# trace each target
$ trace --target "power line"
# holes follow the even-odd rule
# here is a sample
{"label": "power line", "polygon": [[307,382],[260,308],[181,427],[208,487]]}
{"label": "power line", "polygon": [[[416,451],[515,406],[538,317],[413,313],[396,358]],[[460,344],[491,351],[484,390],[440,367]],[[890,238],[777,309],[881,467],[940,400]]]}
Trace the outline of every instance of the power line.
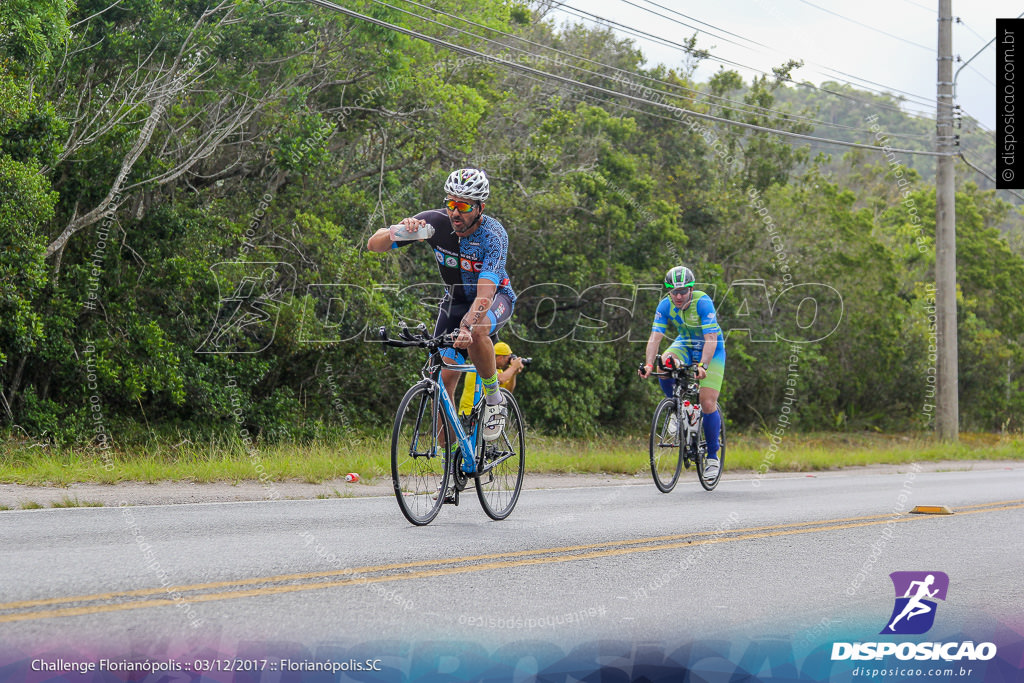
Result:
{"label": "power line", "polygon": [[[682,112],[683,115],[763,132],[773,133],[784,136],[834,144],[842,146],[869,149],[881,152],[881,147],[870,145],[834,140],[801,134],[718,117],[705,113],[688,110],[582,82],[557,74],[549,73],[521,64],[505,61],[490,55],[407,28],[347,9],[327,0],[305,0],[311,4],[406,35],[411,37],[492,63],[502,64],[507,67],[561,82],[573,86],[584,88],[661,108]],[[950,156],[935,152],[898,149],[889,149],[885,151],[926,156]]]}
{"label": "power line", "polygon": [[[665,46],[679,49],[685,52],[691,52],[688,48],[681,44],[640,30],[569,5],[562,1],[558,7],[571,16],[585,20],[584,14],[591,17],[591,21],[616,26],[620,29],[637,37],[644,38],[660,43]],[[724,58],[713,55],[707,51],[702,51],[710,59],[728,65],[746,69],[768,76],[767,72]]]}
{"label": "power line", "polygon": [[[996,179],[985,171],[974,164],[961,152],[958,156],[965,162],[965,164],[981,175],[988,179],[994,184],[997,182]],[[1002,191],[1006,191],[1024,202],[1024,196],[1014,190],[1008,189]]]}
{"label": "power line", "polygon": [[[608,65],[597,61],[525,39],[521,37],[459,17],[412,0],[402,0],[407,3],[495,33],[516,40],[569,57],[596,65],[626,75],[632,87],[634,77],[638,77],[646,81],[688,92],[703,98],[725,102],[735,105],[740,113],[751,114],[755,110],[779,117],[785,120],[804,121],[829,127],[873,135],[874,131],[808,117],[798,114],[759,106],[715,95],[699,90],[663,81]],[[504,48],[519,49],[489,39],[479,35],[392,5],[380,0],[372,0],[377,4],[438,25],[447,30],[453,30],[486,41]],[[897,139],[931,139],[932,135],[916,134],[886,133],[889,137]],[[607,78],[606,74],[596,72],[567,63],[569,68],[602,78]],[[660,90],[654,90],[653,94],[666,95],[671,94]]]}
{"label": "power line", "polygon": [[[816,138],[810,140],[807,144],[811,151],[823,151],[830,152],[834,150],[833,145],[838,144],[844,146],[863,147],[867,146]],[[652,118],[678,123],[680,119],[649,111],[620,102],[617,106],[629,111],[636,112]],[[607,104],[607,100],[602,100],[594,96],[579,92],[581,98],[602,104]],[[528,74],[523,74],[526,79],[543,84],[544,80]],[[907,152],[908,150],[889,149],[893,152]],[[884,147],[870,146],[871,148],[884,151]]]}
{"label": "power line", "polygon": [[[834,145],[882,150],[883,147],[851,143],[820,138],[814,138],[802,135],[793,134],[793,136],[807,141],[808,147],[813,151],[834,151]],[[652,112],[622,103],[617,106],[620,106],[629,111],[635,112],[658,119],[669,121],[678,122],[679,119]],[[581,97],[603,104],[603,101],[591,95],[580,93]],[[914,153],[906,150],[890,149],[891,152],[905,152]],[[541,80],[527,75],[526,78],[539,82]]]}
{"label": "power line", "polygon": [[[976,58],[980,55],[997,39],[994,35],[989,41],[978,50],[969,58],[961,64],[954,74],[953,78],[954,84],[954,97],[955,95],[955,83],[960,71],[961,71],[966,67]],[[1017,19],[1024,18],[1024,11],[1016,17]]]}
{"label": "power line", "polygon": [[[638,73],[628,71],[562,50],[531,41],[428,6],[412,0],[402,0],[409,4],[426,9],[451,18],[498,34],[510,38],[578,60],[590,63],[605,69],[626,75],[629,81],[637,79],[683,91],[699,97],[728,103],[734,105],[743,113],[751,114],[758,111],[775,115],[799,119],[823,125],[844,128],[850,127],[810,118],[796,114],[759,106],[708,93],[700,90],[660,80]],[[389,4],[380,0],[371,0],[375,3],[438,25],[447,30],[453,30],[475,38],[526,54],[531,54],[524,50],[497,42],[482,36],[409,11]],[[566,67],[604,79],[609,77],[607,73],[600,73],[571,64],[566,63]],[[654,89],[653,93],[662,95],[683,96]],[[610,80],[617,81],[621,80],[613,76]]]}
{"label": "power line", "polygon": [[[663,6],[664,5],[659,5],[651,0],[644,0],[652,5],[661,9],[665,9],[674,13],[676,13],[689,19],[700,24],[711,27],[717,30],[743,40],[747,40],[760,46],[769,49],[773,49],[764,45],[738,35],[734,33],[725,31],[720,28],[713,25],[702,22],[698,19],[694,19],[694,18],[681,13]],[[966,164],[971,168],[994,183],[995,179],[990,175],[986,172],[974,164],[961,152],[957,156],[963,160],[965,164]],[[633,111],[640,112],[652,117],[660,119],[672,120],[671,118],[663,115],[660,115],[648,112],[644,112],[635,108],[631,106],[626,105],[626,109]],[[845,76],[849,76],[852,78],[859,80],[863,80],[868,83],[873,83],[864,79],[859,79],[858,77],[849,75],[842,72],[825,67],[825,69],[829,69],[829,71],[838,71],[836,72],[842,74]],[[1013,190],[1008,189],[1009,193],[1020,200],[1024,201],[1024,196],[1020,195]],[[920,7],[923,9],[927,9],[930,11],[934,11],[929,8],[922,5],[917,4],[908,0],[904,0],[909,4]],[[979,35],[960,19],[957,19],[957,23],[961,23],[970,31],[976,35]],[[700,30],[694,28],[681,22],[675,22],[688,28],[692,28],[698,31]],[[622,0],[626,3],[633,6],[637,7],[639,6],[634,3],[627,0]],[[675,20],[670,17],[663,17],[665,16],[656,12],[650,12],[662,17],[666,18],[670,18],[670,20]],[[531,80],[540,82],[540,80],[533,77],[527,76]],[[826,144],[832,143],[836,143],[836,141],[822,141]],[[582,95],[586,98],[593,99],[593,97],[585,94]],[[979,55],[984,48],[984,47],[978,51]],[[710,35],[714,35],[706,31],[702,33],[707,33]],[[918,45],[919,47],[923,47],[923,46],[913,43],[914,45]],[[811,146],[816,146],[813,141]],[[972,58],[967,61],[971,61],[974,57],[970,57]],[[876,85],[881,85],[883,84],[874,83]],[[655,38],[655,37],[647,35],[651,38]],[[979,125],[984,131],[984,129],[979,123]],[[642,10],[647,8],[640,7]],[[987,47],[990,42],[984,46]],[[968,66],[966,62],[964,67]],[[804,3],[809,5],[812,3]],[[592,16],[598,16],[593,14],[592,14]],[[758,71],[753,69],[752,69],[752,71]],[[583,11],[582,9],[577,11]],[[600,19],[602,17],[596,17]],[[846,16],[841,18],[847,18]],[[636,33],[642,33],[641,31]],[[977,57],[977,54],[973,55]],[[816,6],[815,4],[811,6]],[[851,18],[847,20],[852,20]],[[866,28],[871,28],[870,26]],[[584,12],[589,13],[590,12]],[[981,36],[978,37],[981,38]]]}
{"label": "power line", "polygon": [[[681,90],[703,98],[725,102],[736,106],[740,113],[751,114],[760,112],[790,120],[812,123],[828,127],[873,135],[873,131],[813,118],[794,113],[768,108],[719,96],[699,90],[676,84],[663,81],[641,74],[628,71],[517,36],[428,6],[413,0],[402,0],[407,3],[465,23],[539,48],[551,50],[557,54],[590,63],[605,69],[627,75],[630,82],[636,77],[648,82]],[[381,0],[372,0],[377,4],[438,25],[447,30],[453,30],[505,48],[529,54],[524,50],[492,40],[478,34],[470,32],[395,6]],[[892,133],[890,137],[900,139],[931,139],[931,135],[902,134]],[[600,73],[567,63],[568,67],[584,73],[602,78],[608,78],[607,74]],[[654,90],[654,94],[667,95],[672,94],[659,90]]]}
{"label": "power line", "polygon": [[[959,17],[955,17],[955,22],[961,25],[982,41],[986,41],[987,39],[972,28]],[[973,66],[968,67],[985,81],[994,87],[997,85],[982,72]],[[975,56],[992,44],[992,40],[988,40],[983,48]]]}
{"label": "power line", "polygon": [[[960,72],[972,62],[976,58],[980,55],[995,41],[996,37],[994,35],[990,40],[957,68],[953,75],[953,98],[956,99],[957,80]],[[1017,19],[1024,17],[1024,12],[1021,12],[1017,17]],[[980,122],[978,122],[979,127],[981,127]]]}
{"label": "power line", "polygon": [[965,22],[959,17],[955,17],[955,23],[961,25],[973,34],[978,38],[983,41],[988,40],[972,28]]}
{"label": "power line", "polygon": [[[651,0],[644,0],[644,2],[676,15],[709,27],[740,39],[767,49],[773,49],[768,46],[741,35],[732,32],[707,22],[700,20],[659,4]],[[621,1],[649,12],[652,11],[636,5],[628,0]],[[689,25],[677,21],[677,23],[687,26]],[[711,36],[710,32],[703,31]]]}
{"label": "power line", "polygon": [[937,13],[935,9],[922,5],[911,0],[904,0],[904,2],[914,6],[928,11],[933,13]]}
{"label": "power line", "polygon": [[[582,15],[591,16],[591,21],[602,22],[619,27],[624,32],[640,38],[645,38],[666,46],[686,51],[686,47],[680,44],[599,16],[585,10],[580,10],[563,2],[558,4],[562,10],[574,17],[586,20]],[[906,110],[885,103],[867,102],[856,97],[807,82],[796,80],[790,77],[784,80],[797,86],[811,89],[826,93],[864,105],[885,109],[903,114],[908,114]],[[705,52],[709,59],[728,65],[733,66],[766,76],[775,76],[760,69],[724,58]],[[932,118],[931,113],[914,110],[909,110],[910,113],[921,118]],[[868,90],[871,90],[851,83],[846,84]],[[884,93],[870,93],[884,96]]]}
{"label": "power line", "polygon": [[902,94],[921,101],[915,104],[931,103],[925,96],[913,93],[857,76],[829,67],[822,65],[818,65],[825,69],[852,79],[877,86],[885,89],[891,92]]}
{"label": "power line", "polygon": [[969,66],[968,68],[976,73],[980,77],[985,81],[994,87],[997,85],[983,73],[973,66]]}
{"label": "power line", "polygon": [[[670,83],[615,67],[564,51],[527,40],[514,35],[473,22],[411,0],[402,0],[410,4],[432,10],[439,14],[488,30],[513,39],[522,40],[532,45],[553,50],[557,53],[626,75],[631,82],[636,78],[690,93],[699,97],[726,102],[736,106],[741,113],[754,114],[755,110],[779,116],[801,119],[824,125],[844,126],[750,104],[715,95],[681,85]],[[389,4],[380,0],[371,0],[375,3],[440,26],[447,30],[453,30],[468,36],[479,39],[506,49],[511,49],[529,55],[526,51],[444,23]],[[609,78],[608,74],[597,72],[571,64],[566,63],[567,68],[604,79]],[[653,94],[681,97],[681,95],[653,89]],[[614,82],[619,78],[611,77]]]}
{"label": "power line", "polygon": [[799,2],[847,21],[881,34],[919,48],[926,50],[930,52],[934,52],[934,48],[920,44],[902,37],[864,23],[837,13],[833,11],[815,4],[806,0],[798,0]]}
{"label": "power line", "polygon": [[[705,33],[715,38],[740,47],[747,47],[726,38],[724,38],[704,29],[703,30],[686,23],[659,13],[630,1],[631,0],[620,0],[626,4],[632,6],[661,18],[668,20],[699,32]],[[745,41],[752,42],[745,38],[736,34],[714,27],[718,30],[741,39]],[[661,5],[655,5],[663,9],[667,9],[660,6]],[[687,18],[692,20],[692,18],[688,17]],[[704,24],[709,26],[711,24]]]}
{"label": "power line", "polygon": [[975,127],[986,133],[994,135],[995,131],[989,129],[980,121],[961,106],[959,106],[961,115],[965,115],[969,116]]}
{"label": "power line", "polygon": [[[805,61],[806,64],[811,64],[848,78],[878,86],[892,92],[903,94],[921,101],[928,106],[932,103],[931,98],[923,96],[850,74],[817,62]],[[777,49],[754,40],[726,30],[713,24],[701,21],[665,7],[651,0],[644,0],[646,3],[713,28],[750,43],[782,55],[788,55],[788,53]],[[655,15],[696,30],[701,30],[690,25],[655,12],[647,8],[637,5],[629,0],[620,0],[625,4],[636,7]],[[744,45],[739,46],[750,50],[750,48]],[[714,35],[707,31],[703,31],[709,35]]]}

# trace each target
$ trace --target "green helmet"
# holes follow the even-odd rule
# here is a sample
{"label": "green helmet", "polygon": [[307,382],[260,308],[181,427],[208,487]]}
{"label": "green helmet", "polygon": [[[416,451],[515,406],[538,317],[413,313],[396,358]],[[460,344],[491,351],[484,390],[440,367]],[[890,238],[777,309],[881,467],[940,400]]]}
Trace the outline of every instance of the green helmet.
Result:
{"label": "green helmet", "polygon": [[694,287],[695,283],[695,278],[693,272],[688,268],[684,266],[675,266],[666,273],[664,281],[665,287],[670,290],[681,287]]}

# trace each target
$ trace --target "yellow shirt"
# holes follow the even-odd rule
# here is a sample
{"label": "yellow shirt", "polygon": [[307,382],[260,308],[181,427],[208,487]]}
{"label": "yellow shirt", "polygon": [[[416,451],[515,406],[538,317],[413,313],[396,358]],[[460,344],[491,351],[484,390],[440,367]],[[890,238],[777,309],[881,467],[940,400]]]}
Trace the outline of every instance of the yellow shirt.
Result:
{"label": "yellow shirt", "polygon": [[[459,406],[459,415],[467,415],[471,413],[473,407],[476,390],[477,376],[476,372],[467,372]],[[511,378],[508,382],[500,383],[501,387],[511,390],[512,381]]]}

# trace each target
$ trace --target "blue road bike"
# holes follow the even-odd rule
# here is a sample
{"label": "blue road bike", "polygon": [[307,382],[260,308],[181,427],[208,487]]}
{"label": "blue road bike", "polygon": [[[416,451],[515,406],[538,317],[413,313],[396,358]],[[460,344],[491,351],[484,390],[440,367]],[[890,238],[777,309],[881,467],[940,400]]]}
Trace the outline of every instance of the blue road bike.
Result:
{"label": "blue road bike", "polygon": [[[403,325],[397,338],[391,338],[384,327],[378,331],[384,343],[396,347],[417,347],[427,349],[428,357],[421,371],[422,378],[406,392],[397,409],[391,440],[391,468],[395,495],[403,515],[414,525],[426,525],[435,519],[444,503],[458,504],[460,494],[473,479],[481,505],[488,516],[496,520],[506,519],[515,507],[522,487],[525,463],[525,430],[521,411],[513,395],[501,388],[508,411],[504,430],[495,441],[485,442],[480,434],[484,400],[479,400],[468,417],[459,418],[458,411],[440,379],[441,367],[462,372],[476,372],[472,364],[444,364],[439,351],[452,346],[457,335],[453,333],[434,337],[427,336],[425,326],[420,325],[415,334]],[[457,443],[458,449],[450,453],[442,445]]]}

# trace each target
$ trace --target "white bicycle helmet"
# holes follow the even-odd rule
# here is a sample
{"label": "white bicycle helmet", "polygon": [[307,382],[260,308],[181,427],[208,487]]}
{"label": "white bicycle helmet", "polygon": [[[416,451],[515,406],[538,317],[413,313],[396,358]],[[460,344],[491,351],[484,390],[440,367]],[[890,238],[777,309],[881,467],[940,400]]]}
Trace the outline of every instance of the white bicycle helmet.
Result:
{"label": "white bicycle helmet", "polygon": [[463,168],[452,172],[445,183],[444,189],[447,194],[480,202],[485,201],[489,195],[489,182],[485,173],[481,170],[470,168]]}

